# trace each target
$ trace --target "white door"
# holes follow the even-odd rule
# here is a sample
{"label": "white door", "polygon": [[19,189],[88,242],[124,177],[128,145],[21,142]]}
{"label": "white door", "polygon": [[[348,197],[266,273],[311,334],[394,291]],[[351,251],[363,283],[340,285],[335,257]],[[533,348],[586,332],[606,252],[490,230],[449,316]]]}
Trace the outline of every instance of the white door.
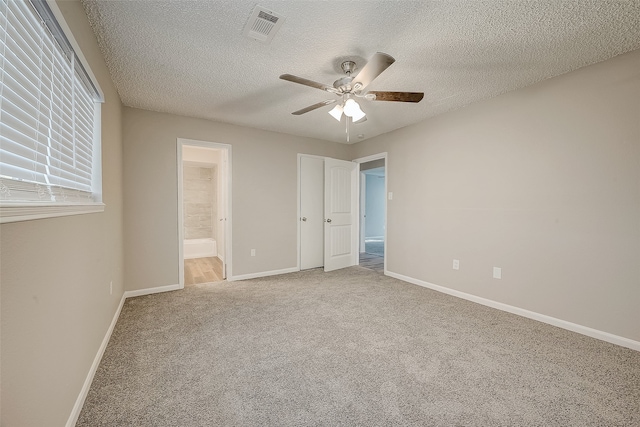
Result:
{"label": "white door", "polygon": [[324,266],[324,220],[324,158],[301,156],[300,161],[300,239],[300,269],[304,270]]}
{"label": "white door", "polygon": [[325,193],[324,202],[324,271],[331,271],[357,264],[358,256],[357,252],[358,242],[357,217],[357,189],[358,163],[326,158],[324,162],[324,189]]}

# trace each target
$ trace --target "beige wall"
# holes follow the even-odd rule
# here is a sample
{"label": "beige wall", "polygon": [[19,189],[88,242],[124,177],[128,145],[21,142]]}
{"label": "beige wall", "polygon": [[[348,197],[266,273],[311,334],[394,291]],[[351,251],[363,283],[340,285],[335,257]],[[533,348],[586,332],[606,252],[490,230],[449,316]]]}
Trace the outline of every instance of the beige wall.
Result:
{"label": "beige wall", "polygon": [[[60,426],[66,423],[123,294],[123,243],[121,105],[80,3],[64,1],[58,4],[107,98],[102,108],[103,201],[107,205],[104,213],[38,220],[0,225],[1,317],[2,352],[1,356],[2,406],[0,425],[5,426]],[[109,292],[109,281],[113,281],[113,296]]]}
{"label": "beige wall", "polygon": [[[62,426],[67,420],[125,288],[132,290],[178,284],[178,250],[176,144],[177,137],[233,144],[233,275],[284,269],[296,266],[296,154],[305,153],[348,159],[388,150],[389,190],[395,193],[388,210],[388,266],[391,271],[640,341],[640,166],[640,52],[635,52],[349,147],[342,145],[208,121],[121,107],[80,3],[64,1],[59,4],[105,94],[102,129],[104,213],[0,225],[2,426]],[[491,279],[491,266],[503,267],[503,280]],[[461,259],[461,271],[451,270],[451,259]],[[257,257],[249,257],[251,247],[257,249]],[[111,280],[115,291],[108,295]]]}
{"label": "beige wall", "polygon": [[[388,202],[388,267],[390,271],[639,341],[640,337],[640,131],[640,50],[601,63],[360,143],[352,147],[352,159],[388,150],[388,183],[394,199]],[[502,280],[492,279],[492,266],[502,267]],[[460,259],[460,271],[452,270],[452,259]]]}
{"label": "beige wall", "polygon": [[[297,153],[323,155],[343,159],[347,157],[348,146],[340,144],[247,128],[221,123],[130,108],[125,108],[123,116],[125,201],[125,254],[126,262],[125,281],[128,291],[178,284],[178,241],[176,145],[177,137],[232,145],[232,259],[234,276],[292,268],[297,265]],[[256,249],[256,257],[250,257],[250,249]]]}

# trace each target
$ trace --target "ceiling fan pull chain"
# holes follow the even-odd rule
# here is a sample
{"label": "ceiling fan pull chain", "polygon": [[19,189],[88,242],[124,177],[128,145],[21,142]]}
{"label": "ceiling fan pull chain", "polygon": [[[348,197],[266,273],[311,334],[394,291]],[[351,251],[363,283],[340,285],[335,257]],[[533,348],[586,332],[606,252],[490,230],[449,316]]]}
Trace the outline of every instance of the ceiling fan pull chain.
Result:
{"label": "ceiling fan pull chain", "polygon": [[[350,128],[352,123],[361,123],[368,119],[355,98],[363,98],[368,101],[387,101],[417,103],[421,101],[424,95],[422,92],[365,91],[367,86],[396,61],[393,57],[385,53],[377,52],[369,60],[359,71],[355,62],[348,60],[342,62],[341,67],[346,76],[335,81],[332,86],[289,74],[280,74],[280,79],[318,89],[338,95],[339,99],[325,100],[293,112],[292,114],[298,116],[331,104],[337,104],[328,112],[336,121],[341,121],[342,116],[345,116],[346,126],[345,130],[347,143],[350,143]],[[357,75],[353,76],[357,69]]]}
{"label": "ceiling fan pull chain", "polygon": [[350,142],[350,126],[349,126],[351,118],[350,117],[345,115],[346,127],[347,138],[347,142]]}

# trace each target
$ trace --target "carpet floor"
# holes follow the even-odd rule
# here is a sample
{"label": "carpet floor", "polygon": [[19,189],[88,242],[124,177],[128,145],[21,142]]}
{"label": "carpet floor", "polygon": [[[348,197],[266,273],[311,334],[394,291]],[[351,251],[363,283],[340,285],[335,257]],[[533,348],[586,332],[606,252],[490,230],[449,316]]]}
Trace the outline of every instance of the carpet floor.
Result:
{"label": "carpet floor", "polygon": [[393,279],[358,266],[326,274],[319,269],[253,280],[197,285],[178,291],[127,299],[84,404],[77,426],[528,426],[640,426],[640,352],[614,345]]}

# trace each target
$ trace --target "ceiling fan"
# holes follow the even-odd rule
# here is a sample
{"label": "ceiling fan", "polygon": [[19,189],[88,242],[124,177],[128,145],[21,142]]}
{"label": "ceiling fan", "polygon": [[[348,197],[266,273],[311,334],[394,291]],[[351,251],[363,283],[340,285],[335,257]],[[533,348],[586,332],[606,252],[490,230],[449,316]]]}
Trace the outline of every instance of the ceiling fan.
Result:
{"label": "ceiling fan", "polygon": [[327,105],[338,104],[329,112],[336,120],[340,121],[344,113],[346,117],[347,129],[347,141],[349,141],[349,122],[360,123],[366,121],[366,115],[360,107],[355,98],[363,98],[369,101],[389,101],[418,103],[423,99],[424,93],[416,92],[363,91],[368,85],[391,65],[395,62],[394,58],[387,54],[377,51],[355,77],[351,75],[356,69],[356,62],[348,60],[341,63],[341,67],[347,76],[334,81],[333,86],[327,85],[289,74],[280,75],[280,79],[323,90],[335,94],[339,98],[326,100],[296,111],[291,114],[296,115],[301,115]]}

